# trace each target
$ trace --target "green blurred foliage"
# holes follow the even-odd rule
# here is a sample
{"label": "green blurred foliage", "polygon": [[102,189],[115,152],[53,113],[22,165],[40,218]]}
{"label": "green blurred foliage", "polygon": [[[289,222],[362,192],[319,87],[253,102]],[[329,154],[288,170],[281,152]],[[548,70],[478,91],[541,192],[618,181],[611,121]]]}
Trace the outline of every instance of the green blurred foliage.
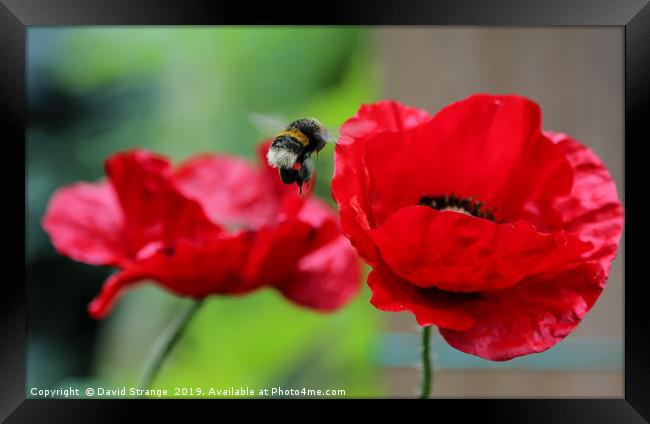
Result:
{"label": "green blurred foliage", "polygon": [[[56,124],[31,120],[28,135],[28,264],[56,256],[39,224],[50,195],[59,186],[78,180],[95,180],[103,175],[102,160],[116,151],[139,146],[170,156],[176,162],[199,152],[238,154],[256,161],[255,148],[260,140],[273,134],[260,134],[248,118],[251,113],[281,115],[291,119],[313,115],[333,129],[357,111],[359,104],[379,98],[380,76],[370,30],[343,28],[185,28],[74,28],[63,29],[29,28],[30,116],[60,117]],[[349,396],[370,396],[382,393],[374,363],[379,332],[379,315],[368,303],[369,291],[365,288],[353,303],[338,313],[323,315],[294,306],[270,289],[242,297],[211,298],[201,309],[156,381],[154,386],[273,387],[344,388]],[[92,376],[68,375],[56,382],[44,377],[58,363],[45,363],[49,350],[60,349],[61,343],[42,335],[30,337],[28,385],[71,384],[136,384],[145,358],[155,338],[185,302],[153,286],[143,285],[126,294],[109,318],[100,323]],[[332,203],[330,192],[333,147],[329,145],[318,157],[316,194]],[[29,291],[32,298],[43,296],[38,280]],[[30,317],[37,328],[44,315],[35,310]],[[64,111],[55,110],[61,95],[66,106]],[[65,290],[77,289],[60,281]],[[70,261],[57,255],[55,261]],[[58,97],[50,95],[54,86]]]}

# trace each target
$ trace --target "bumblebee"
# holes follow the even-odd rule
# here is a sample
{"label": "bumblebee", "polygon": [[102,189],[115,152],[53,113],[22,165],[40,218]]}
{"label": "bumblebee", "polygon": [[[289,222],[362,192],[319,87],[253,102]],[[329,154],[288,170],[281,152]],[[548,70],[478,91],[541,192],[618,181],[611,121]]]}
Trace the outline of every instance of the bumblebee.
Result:
{"label": "bumblebee", "polygon": [[330,136],[328,131],[316,118],[301,118],[289,124],[276,134],[266,155],[267,161],[271,167],[279,169],[279,174],[282,182],[286,184],[297,183],[301,194],[303,184],[310,180],[314,172],[314,165],[311,156],[314,152],[318,153],[326,144]]}

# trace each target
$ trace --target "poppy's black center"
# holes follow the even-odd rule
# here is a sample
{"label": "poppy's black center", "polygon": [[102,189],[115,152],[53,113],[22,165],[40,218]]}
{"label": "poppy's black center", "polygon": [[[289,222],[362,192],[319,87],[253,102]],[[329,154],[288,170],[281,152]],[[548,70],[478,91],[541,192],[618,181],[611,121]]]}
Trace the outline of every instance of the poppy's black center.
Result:
{"label": "poppy's black center", "polygon": [[476,217],[495,221],[494,210],[485,208],[482,202],[479,202],[469,197],[462,198],[451,194],[453,195],[427,196],[423,196],[418,203],[420,205],[427,206],[440,211],[445,211],[445,210],[463,213]]}

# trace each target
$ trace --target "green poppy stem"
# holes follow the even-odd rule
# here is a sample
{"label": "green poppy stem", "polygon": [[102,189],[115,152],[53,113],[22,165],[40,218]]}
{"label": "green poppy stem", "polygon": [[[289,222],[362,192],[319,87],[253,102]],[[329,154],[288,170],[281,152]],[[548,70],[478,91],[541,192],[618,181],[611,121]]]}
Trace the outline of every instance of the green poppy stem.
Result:
{"label": "green poppy stem", "polygon": [[422,367],[423,371],[422,380],[422,386],[420,399],[427,399],[430,393],[433,381],[432,370],[432,364],[430,352],[430,338],[431,326],[426,326],[422,328]]}
{"label": "green poppy stem", "polygon": [[161,334],[156,341],[145,363],[143,375],[141,380],[140,389],[147,389],[155,379],[165,359],[172,350],[182,335],[189,322],[203,303],[203,299],[194,300],[194,301],[184,309],[180,313]]}

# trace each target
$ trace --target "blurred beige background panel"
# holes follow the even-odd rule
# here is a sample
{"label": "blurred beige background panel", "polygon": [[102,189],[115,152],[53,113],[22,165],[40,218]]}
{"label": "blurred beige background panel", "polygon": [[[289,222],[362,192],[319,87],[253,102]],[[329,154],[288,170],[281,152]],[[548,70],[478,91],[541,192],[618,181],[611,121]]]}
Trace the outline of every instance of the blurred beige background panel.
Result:
{"label": "blurred beige background panel", "polygon": [[[533,99],[543,108],[543,129],[565,132],[593,149],[607,165],[618,187],[619,195],[623,201],[624,151],[624,31],[617,27],[550,27],[528,28],[428,27],[391,27],[380,29],[377,33],[385,79],[385,96],[434,112],[446,105],[475,93],[517,93]],[[459,396],[463,393],[474,396],[623,396],[623,372],[517,371],[469,371],[442,371],[433,393],[444,396]],[[567,338],[603,338],[616,340],[623,344],[623,263],[624,253],[622,240],[607,286],[599,300],[580,326]],[[408,396],[400,387],[413,387],[418,378],[406,369],[391,369],[386,373],[391,394]],[[410,314],[390,314],[386,321],[386,332],[412,332],[417,325]]]}
{"label": "blurred beige background panel", "polygon": [[[435,372],[432,397],[447,398],[601,398],[623,397],[623,380],[619,373],[602,371],[582,372],[560,371],[502,370],[446,370]],[[419,395],[420,372],[414,368],[391,368],[384,371],[384,377],[387,382],[387,397],[414,397]]]}

